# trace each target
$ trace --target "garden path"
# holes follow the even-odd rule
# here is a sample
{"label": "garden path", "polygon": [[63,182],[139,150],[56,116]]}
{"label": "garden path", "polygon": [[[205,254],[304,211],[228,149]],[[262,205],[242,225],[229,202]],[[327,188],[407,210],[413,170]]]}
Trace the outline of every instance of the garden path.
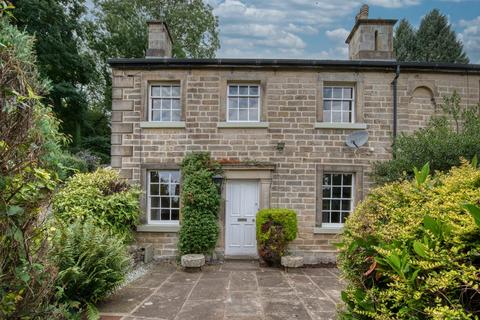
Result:
{"label": "garden path", "polygon": [[291,270],[287,273],[279,269],[260,267],[256,261],[228,261],[221,265],[204,267],[203,272],[189,273],[177,270],[175,266],[163,264],[156,265],[144,276],[131,283],[99,305],[102,320],[151,320],[155,319],[182,320],[252,320],[256,319],[269,320],[279,319],[312,320],[335,319],[336,304],[340,302],[340,292],[343,286],[338,277],[338,270],[333,268],[306,268]]}

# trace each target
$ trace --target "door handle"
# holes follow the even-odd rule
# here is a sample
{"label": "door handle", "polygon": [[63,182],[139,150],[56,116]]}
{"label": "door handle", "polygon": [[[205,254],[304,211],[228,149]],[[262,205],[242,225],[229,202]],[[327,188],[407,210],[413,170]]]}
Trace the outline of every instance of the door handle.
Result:
{"label": "door handle", "polygon": [[247,222],[247,218],[237,218],[237,222]]}

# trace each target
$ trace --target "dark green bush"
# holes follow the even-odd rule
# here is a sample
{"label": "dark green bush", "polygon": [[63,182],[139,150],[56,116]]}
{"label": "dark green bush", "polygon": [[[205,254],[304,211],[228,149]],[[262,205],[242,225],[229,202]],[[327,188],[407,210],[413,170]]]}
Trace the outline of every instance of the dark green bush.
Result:
{"label": "dark green bush", "polygon": [[98,226],[88,219],[84,221],[76,221],[71,224],[54,223],[58,227],[53,230],[51,258],[58,267],[58,276],[56,282],[58,290],[57,297],[59,303],[65,304],[72,313],[78,313],[83,310],[88,310],[91,314],[95,312],[94,304],[104,298],[123,282],[131,264],[123,239],[116,236]]}
{"label": "dark green bush", "polygon": [[469,164],[464,164],[446,173],[439,173],[434,178],[428,177],[427,167],[416,173],[415,180],[390,183],[374,190],[356,209],[346,222],[339,258],[340,266],[348,286],[342,297],[346,304],[342,319],[440,319],[471,319],[480,316],[480,228],[480,210],[473,206],[467,207],[476,213],[477,225],[465,208],[465,204],[478,204],[480,200],[480,170]]}
{"label": "dark green bush", "polygon": [[455,92],[452,96],[446,97],[442,107],[449,117],[437,117],[432,119],[426,128],[420,129],[409,135],[405,134],[400,134],[394,145],[393,151],[395,158],[385,162],[374,163],[372,175],[376,183],[380,184],[406,178],[413,178],[413,167],[419,168],[429,161],[432,171],[448,171],[451,167],[460,165],[462,159],[472,159],[474,155],[480,156],[480,119],[479,106],[472,106],[464,109],[460,107],[460,97]]}
{"label": "dark green bush", "polygon": [[128,184],[125,180],[120,178],[117,171],[109,169],[100,169],[91,173],[83,173],[77,174],[67,181],[64,187],[54,196],[53,207],[53,213],[56,218],[64,222],[69,223],[79,220],[92,219],[98,226],[128,241],[133,239],[133,231],[138,222],[139,216],[139,189]]}
{"label": "dark green bush", "polygon": [[213,180],[214,175],[221,173],[220,165],[210,158],[209,153],[189,153],[184,159],[181,166],[183,183],[181,192],[182,208],[181,207],[182,217],[178,246],[180,254],[198,253],[209,254],[214,250],[219,235],[218,216],[217,218],[220,202],[220,198],[219,191]]}
{"label": "dark green bush", "polygon": [[297,235],[297,219],[296,214],[293,210],[276,208],[278,209],[262,209],[257,213],[256,222],[256,229],[259,255],[263,261],[269,265],[278,265],[282,256],[286,254],[288,242],[294,240]]}

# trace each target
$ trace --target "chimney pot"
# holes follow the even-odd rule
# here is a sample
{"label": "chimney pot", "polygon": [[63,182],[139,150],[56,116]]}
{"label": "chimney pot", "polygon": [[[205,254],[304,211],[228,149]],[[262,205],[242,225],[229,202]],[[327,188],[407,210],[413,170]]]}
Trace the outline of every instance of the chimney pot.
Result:
{"label": "chimney pot", "polygon": [[152,20],[147,22],[148,38],[148,45],[146,53],[146,58],[172,58],[172,39],[168,27],[166,23],[160,20]]}
{"label": "chimney pot", "polygon": [[363,4],[360,9],[359,13],[356,16],[356,21],[358,21],[360,19],[368,19],[369,11],[369,6],[365,4]]}

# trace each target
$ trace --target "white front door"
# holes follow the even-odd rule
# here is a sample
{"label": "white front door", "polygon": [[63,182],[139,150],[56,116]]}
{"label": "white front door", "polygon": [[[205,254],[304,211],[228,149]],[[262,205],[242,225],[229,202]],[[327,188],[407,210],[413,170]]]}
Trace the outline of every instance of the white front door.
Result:
{"label": "white front door", "polygon": [[227,180],[226,205],[226,229],[225,240],[226,246],[225,255],[251,256],[257,257],[256,238],[256,228],[255,220],[259,205],[259,186],[258,181]]}

